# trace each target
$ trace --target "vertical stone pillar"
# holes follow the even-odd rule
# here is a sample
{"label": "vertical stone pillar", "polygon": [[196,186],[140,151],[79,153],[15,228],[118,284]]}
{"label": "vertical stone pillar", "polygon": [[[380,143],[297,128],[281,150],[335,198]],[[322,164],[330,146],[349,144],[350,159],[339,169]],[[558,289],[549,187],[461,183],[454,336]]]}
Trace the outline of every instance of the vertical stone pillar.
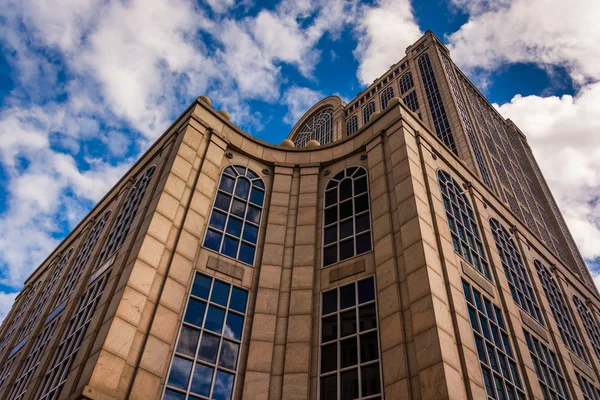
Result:
{"label": "vertical stone pillar", "polygon": [[319,167],[302,167],[300,171],[296,233],[294,248],[288,323],[287,330],[287,342],[285,350],[285,356],[282,398],[288,400],[307,399],[309,395],[311,356],[311,345],[312,323],[315,258],[317,192]]}
{"label": "vertical stone pillar", "polygon": [[[280,398],[283,367],[278,365],[283,363],[284,345],[276,344],[278,329],[280,325],[287,326],[287,306],[289,298],[289,280],[290,273],[281,273],[284,266],[289,270],[291,266],[291,260],[285,260],[286,246],[291,246],[286,234],[294,215],[292,196],[292,168],[275,167],[270,207],[267,222],[263,254],[260,270],[248,355],[243,394],[244,399],[267,399],[273,391],[272,398]],[[283,313],[283,321],[279,320],[279,315]],[[286,285],[284,276],[288,276]]]}
{"label": "vertical stone pillar", "polygon": [[[419,394],[414,397],[445,399],[466,397],[454,331],[450,314],[450,309],[442,267],[437,249],[437,243],[431,213],[427,205],[429,202],[416,139],[406,127],[400,125],[397,129],[387,131],[391,155],[391,165],[395,199],[397,201],[403,263],[406,276],[407,303],[410,310],[412,332],[414,351],[410,374],[414,384],[418,382]],[[416,395],[416,387],[412,390]]]}
{"label": "vertical stone pillar", "polygon": [[377,298],[379,314],[381,361],[384,393],[387,398],[407,398],[410,394],[410,383],[409,379],[404,318],[402,314],[403,304],[400,291],[399,267],[397,257],[397,244],[394,237],[393,224],[388,177],[384,147],[381,134],[367,143],[366,148],[369,171],[369,177],[375,263]]}

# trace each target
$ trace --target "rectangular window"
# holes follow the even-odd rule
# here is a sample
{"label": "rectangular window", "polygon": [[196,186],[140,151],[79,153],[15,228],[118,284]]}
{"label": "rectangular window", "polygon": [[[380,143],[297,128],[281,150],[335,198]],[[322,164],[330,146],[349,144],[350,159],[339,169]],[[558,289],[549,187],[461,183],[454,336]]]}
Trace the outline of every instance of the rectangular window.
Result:
{"label": "rectangular window", "polygon": [[416,112],[419,108],[418,100],[416,96],[416,91],[412,90],[414,91],[411,92],[403,98],[403,100],[405,104],[411,111]]}
{"label": "rectangular window", "polygon": [[201,399],[206,398],[222,400],[230,400],[233,395],[245,319],[248,293],[247,291],[200,273],[196,273],[177,342],[163,399],[184,399],[187,394],[190,399]]}
{"label": "rectangular window", "polygon": [[526,399],[516,361],[507,330],[500,308],[463,279],[463,288],[468,307],[469,314],[485,386],[489,398],[496,399],[517,399],[522,400]]}
{"label": "rectangular window", "polygon": [[322,294],[319,381],[320,400],[367,399],[381,399],[382,387],[381,382],[379,341],[374,279],[371,277],[327,292]]}
{"label": "rectangular window", "polygon": [[576,373],[577,379],[581,389],[583,396],[585,400],[600,400],[600,390],[590,382],[586,379],[581,376],[577,371]]}
{"label": "rectangular window", "polygon": [[577,296],[573,295],[573,299],[586,330],[591,343],[598,358],[600,361],[600,329],[596,323],[594,319],[588,306]]}
{"label": "rectangular window", "polygon": [[558,399],[570,399],[565,379],[558,361],[557,355],[534,336],[524,330],[525,339],[530,352],[543,394],[545,400]]}

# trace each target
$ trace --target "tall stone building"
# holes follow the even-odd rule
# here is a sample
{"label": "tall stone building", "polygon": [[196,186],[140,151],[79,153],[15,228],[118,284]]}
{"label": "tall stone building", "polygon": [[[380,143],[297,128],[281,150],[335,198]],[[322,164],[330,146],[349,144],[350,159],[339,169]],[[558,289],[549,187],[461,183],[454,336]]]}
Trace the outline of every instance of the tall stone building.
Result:
{"label": "tall stone building", "polygon": [[454,64],[443,44],[430,31],[406,50],[406,56],[348,104],[331,95],[310,109],[280,146],[262,142],[232,125],[226,112],[213,110],[209,99],[200,96],[172,125],[29,278],[0,330],[0,398],[9,399],[334,399],[600,399],[600,297],[519,128],[502,118]]}

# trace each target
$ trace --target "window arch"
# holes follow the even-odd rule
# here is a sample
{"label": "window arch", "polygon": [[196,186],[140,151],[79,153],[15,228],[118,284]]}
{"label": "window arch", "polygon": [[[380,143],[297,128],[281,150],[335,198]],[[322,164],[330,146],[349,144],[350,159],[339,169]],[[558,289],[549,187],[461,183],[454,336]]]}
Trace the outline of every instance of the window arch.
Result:
{"label": "window arch", "polygon": [[113,253],[117,251],[124,242],[133,221],[136,215],[150,181],[157,166],[153,165],[146,170],[142,176],[129,191],[124,203],[118,213],[109,233],[108,237],[100,254],[100,259],[97,266],[102,265]]}
{"label": "window arch", "polygon": [[528,272],[523,262],[517,247],[507,230],[496,220],[491,217],[490,225],[497,248],[508,282],[512,297],[518,305],[542,325],[544,324],[541,312],[537,302]]}
{"label": "window arch", "polygon": [[372,102],[367,103],[363,109],[363,123],[364,125],[368,124],[370,117],[375,111],[375,105],[374,101],[370,101]]}
{"label": "window arch", "polygon": [[368,252],[372,250],[370,211],[370,203],[368,189],[368,178],[366,170],[362,167],[350,167],[343,170],[332,177],[327,185],[324,198],[323,235],[323,266],[325,267]]}
{"label": "window arch", "polygon": [[355,133],[358,129],[358,120],[357,115],[352,115],[346,122],[346,130],[347,136],[349,136]]}
{"label": "window arch", "polygon": [[382,92],[380,96],[381,108],[382,110],[386,109],[387,106],[390,99],[394,97],[394,90],[392,86],[387,86]]}
{"label": "window arch", "polygon": [[213,206],[203,245],[207,248],[252,266],[254,262],[265,193],[265,187],[261,178],[252,170],[243,166],[236,165],[226,167],[222,173],[216,197]]}
{"label": "window arch", "polygon": [[585,328],[593,348],[598,359],[600,360],[600,329],[596,323],[587,304],[583,301],[577,296],[573,294],[573,299],[577,309]]}
{"label": "window arch", "polygon": [[588,360],[584,347],[563,293],[548,268],[536,259],[534,265],[537,271],[553,315],[564,343],[567,347],[581,358],[586,361]]}
{"label": "window arch", "polygon": [[446,172],[442,170],[438,170],[438,179],[454,248],[455,252],[461,256],[472,266],[480,272],[487,278],[491,280],[491,276],[488,262],[486,258],[477,222],[476,222],[473,210],[467,197],[460,188],[460,185]]}
{"label": "window arch", "polygon": [[296,135],[295,144],[296,147],[305,147],[310,140],[317,140],[322,145],[331,143],[333,139],[333,108],[329,107],[321,110],[313,114],[301,127]]}

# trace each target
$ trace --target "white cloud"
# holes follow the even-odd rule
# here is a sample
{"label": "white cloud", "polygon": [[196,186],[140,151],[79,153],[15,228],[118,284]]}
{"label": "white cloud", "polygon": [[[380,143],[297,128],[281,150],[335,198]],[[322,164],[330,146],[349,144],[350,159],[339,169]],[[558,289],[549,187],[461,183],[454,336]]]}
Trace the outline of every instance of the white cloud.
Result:
{"label": "white cloud", "polygon": [[290,125],[294,125],[304,114],[307,111],[317,102],[325,97],[322,93],[304,87],[292,86],[284,93],[282,100],[288,107],[288,112],[284,118],[284,122]]}
{"label": "white cloud", "polygon": [[365,85],[369,84],[388,70],[390,66],[404,57],[406,47],[414,43],[422,34],[413,14],[412,6],[409,0],[381,0],[371,7],[364,7],[359,18],[356,33],[358,44],[354,52],[355,58],[359,61],[358,76],[360,82]]}
{"label": "white cloud", "polygon": [[497,2],[482,0],[471,2],[464,0],[453,0],[454,4],[464,7],[471,15],[469,21],[456,32],[447,37],[448,44],[455,62],[465,68],[480,68],[492,70],[504,64],[524,62],[537,64],[546,67],[565,67],[575,82],[581,85],[600,78],[600,51],[598,51],[597,39],[600,35],[600,26],[597,21],[600,10],[600,3],[596,0],[574,0],[570,1],[558,0],[504,0]]}
{"label": "white cloud", "polygon": [[583,256],[588,259],[600,258],[600,134],[600,112],[600,82],[583,87],[576,97],[565,95],[561,97],[515,96],[511,101],[498,107],[500,112],[506,117],[512,119],[526,135],[542,171],[557,201]]}
{"label": "white cloud", "polygon": [[1,292],[0,293],[0,323],[4,320],[14,301],[18,293],[18,292],[5,293]]}

